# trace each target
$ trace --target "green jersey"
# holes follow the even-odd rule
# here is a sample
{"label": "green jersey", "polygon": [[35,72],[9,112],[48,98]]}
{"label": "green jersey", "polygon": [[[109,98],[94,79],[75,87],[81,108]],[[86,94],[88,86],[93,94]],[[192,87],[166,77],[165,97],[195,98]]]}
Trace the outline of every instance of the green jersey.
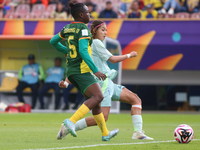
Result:
{"label": "green jersey", "polygon": [[66,69],[67,73],[67,77],[74,74],[81,74],[89,72],[91,72],[91,70],[85,62],[81,56],[79,50],[80,50],[79,45],[79,41],[83,39],[89,39],[88,48],[87,50],[90,56],[91,56],[92,51],[91,48],[92,40],[92,36],[90,32],[88,27],[83,23],[79,22],[72,22],[71,24],[67,24],[62,30],[59,34],[60,37],[65,39],[65,43],[67,48],[67,56],[66,61],[67,59],[66,65],[67,65]]}

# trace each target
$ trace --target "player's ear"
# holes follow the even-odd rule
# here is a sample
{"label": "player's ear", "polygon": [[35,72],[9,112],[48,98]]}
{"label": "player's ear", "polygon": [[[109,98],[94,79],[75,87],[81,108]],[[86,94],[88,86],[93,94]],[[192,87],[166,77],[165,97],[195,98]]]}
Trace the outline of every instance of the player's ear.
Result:
{"label": "player's ear", "polygon": [[94,35],[96,32],[96,28],[94,28],[93,31]]}
{"label": "player's ear", "polygon": [[82,18],[83,18],[83,13],[79,13],[79,17]]}

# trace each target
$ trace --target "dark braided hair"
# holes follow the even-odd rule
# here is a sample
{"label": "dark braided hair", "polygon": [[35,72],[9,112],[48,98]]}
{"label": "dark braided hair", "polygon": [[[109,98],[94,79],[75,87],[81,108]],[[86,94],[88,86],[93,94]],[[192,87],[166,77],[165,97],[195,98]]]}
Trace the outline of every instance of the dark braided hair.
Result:
{"label": "dark braided hair", "polygon": [[74,19],[77,18],[79,18],[79,13],[83,12],[84,10],[84,8],[85,4],[81,3],[69,3],[69,7],[71,8],[71,14]]}
{"label": "dark braided hair", "polygon": [[[101,26],[97,27],[97,26],[105,22],[101,20],[96,20],[92,22],[90,29],[90,30],[92,34],[93,39],[94,38],[96,33],[95,33],[94,29],[98,30],[97,29]],[[95,28],[96,27],[98,28]]]}

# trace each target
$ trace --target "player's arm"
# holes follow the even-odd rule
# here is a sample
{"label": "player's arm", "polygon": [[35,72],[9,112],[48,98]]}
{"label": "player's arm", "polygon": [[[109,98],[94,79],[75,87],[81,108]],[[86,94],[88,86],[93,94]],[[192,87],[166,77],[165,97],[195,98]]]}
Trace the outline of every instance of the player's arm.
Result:
{"label": "player's arm", "polygon": [[133,51],[131,53],[123,55],[117,56],[112,55],[108,60],[112,63],[117,63],[125,60],[129,58],[136,57],[137,56],[137,52]]}
{"label": "player's arm", "polygon": [[79,41],[79,52],[81,56],[85,62],[89,67],[92,71],[94,73],[95,73],[99,71],[98,69],[92,60],[88,52],[88,49],[89,37],[84,37],[86,38],[80,38]]}
{"label": "player's arm", "polygon": [[134,57],[137,56],[137,52],[134,51],[129,54],[128,54],[117,56],[112,55],[105,47],[103,43],[101,43],[103,42],[99,40],[95,40],[94,42],[93,40],[93,43],[96,49],[95,50],[98,55],[102,60],[107,61],[107,60],[111,62],[112,63],[117,63],[127,59],[128,58]]}
{"label": "player's arm", "polygon": [[65,53],[63,54],[67,54],[67,48],[59,42],[64,38],[60,35],[62,34],[60,32],[53,37],[51,39],[49,42],[50,42],[50,44],[54,46],[54,48],[60,52]]}

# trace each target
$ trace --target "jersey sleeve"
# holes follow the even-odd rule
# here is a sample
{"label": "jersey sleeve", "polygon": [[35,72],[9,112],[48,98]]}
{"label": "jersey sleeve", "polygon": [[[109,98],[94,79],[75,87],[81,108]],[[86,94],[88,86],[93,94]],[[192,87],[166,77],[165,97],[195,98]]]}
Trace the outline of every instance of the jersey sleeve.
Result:
{"label": "jersey sleeve", "polygon": [[59,33],[59,37],[63,39],[65,39],[65,34],[64,33],[65,27],[63,27],[63,28]]}
{"label": "jersey sleeve", "polygon": [[98,55],[102,60],[107,61],[112,55],[105,47],[103,43],[101,42],[103,41],[97,40],[93,40],[93,45],[94,43],[95,50]]}
{"label": "jersey sleeve", "polygon": [[91,40],[89,28],[85,25],[83,25],[79,32],[78,37],[79,39],[78,40],[84,39],[88,39]]}

